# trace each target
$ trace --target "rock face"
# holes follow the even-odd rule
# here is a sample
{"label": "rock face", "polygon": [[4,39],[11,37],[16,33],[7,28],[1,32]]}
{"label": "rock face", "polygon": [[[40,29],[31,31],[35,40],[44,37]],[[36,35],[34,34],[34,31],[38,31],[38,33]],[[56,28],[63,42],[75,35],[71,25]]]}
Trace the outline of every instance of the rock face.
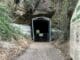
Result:
{"label": "rock face", "polygon": [[[7,1],[6,0],[3,0],[2,2],[5,2],[10,8],[13,13],[12,13],[14,15],[14,17],[16,20],[19,20],[18,22],[21,21],[20,23],[23,22],[23,23],[26,22],[27,23],[27,22],[30,23],[31,22],[31,19],[33,15],[38,15],[38,14],[48,14],[50,13],[53,12],[53,4],[51,0],[7,0]],[[30,20],[30,22],[28,20]],[[27,21],[26,20],[27,20]]]}
{"label": "rock face", "polygon": [[54,5],[54,10],[55,12],[52,18],[52,24],[53,22],[52,27],[57,28],[63,31],[64,33],[64,37],[66,41],[67,37],[69,37],[69,31],[70,27],[69,27],[72,14],[73,14],[74,9],[76,5],[76,2],[79,0],[52,0]]}
{"label": "rock face", "polygon": [[27,15],[31,15],[30,16],[34,14],[43,13],[41,14],[52,12],[53,10],[52,11],[53,7],[51,0],[30,0],[32,1],[28,0],[11,0],[13,1],[7,0],[9,1],[3,0],[3,2],[5,2],[12,10],[15,15],[23,16],[24,18],[24,14],[25,16],[26,14],[28,19],[30,17]]}
{"label": "rock face", "polygon": [[37,2],[36,3],[34,6],[35,8],[32,10],[36,9],[35,10],[33,13],[34,15],[39,14],[46,14],[53,11],[53,4],[51,0],[41,0],[37,1],[40,3],[36,6]]}
{"label": "rock face", "polygon": [[71,22],[70,35],[70,54],[73,59],[74,60],[80,60],[80,0],[79,0],[74,12],[72,17]]}

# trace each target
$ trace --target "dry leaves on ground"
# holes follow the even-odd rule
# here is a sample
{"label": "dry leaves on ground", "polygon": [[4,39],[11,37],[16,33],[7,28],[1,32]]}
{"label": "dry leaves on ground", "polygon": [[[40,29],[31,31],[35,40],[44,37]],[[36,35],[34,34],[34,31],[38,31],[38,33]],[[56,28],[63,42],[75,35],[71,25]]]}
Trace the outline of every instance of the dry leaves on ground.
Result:
{"label": "dry leaves on ground", "polygon": [[21,39],[17,41],[15,41],[15,40],[10,42],[2,41],[0,41],[0,60],[10,60],[17,56],[21,55],[23,51],[24,52],[26,49],[27,47],[28,49],[29,44],[27,40],[25,39]]}

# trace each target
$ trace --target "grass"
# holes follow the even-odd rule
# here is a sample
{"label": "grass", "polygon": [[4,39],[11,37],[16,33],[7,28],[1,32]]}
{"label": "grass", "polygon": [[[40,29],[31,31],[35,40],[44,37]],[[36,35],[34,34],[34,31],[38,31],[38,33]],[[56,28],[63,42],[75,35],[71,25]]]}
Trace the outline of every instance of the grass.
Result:
{"label": "grass", "polygon": [[18,29],[10,25],[11,21],[12,23],[12,18],[10,16],[10,11],[8,7],[7,6],[0,3],[0,36],[1,40],[11,40],[13,37],[13,39],[17,39],[21,33],[20,32]]}

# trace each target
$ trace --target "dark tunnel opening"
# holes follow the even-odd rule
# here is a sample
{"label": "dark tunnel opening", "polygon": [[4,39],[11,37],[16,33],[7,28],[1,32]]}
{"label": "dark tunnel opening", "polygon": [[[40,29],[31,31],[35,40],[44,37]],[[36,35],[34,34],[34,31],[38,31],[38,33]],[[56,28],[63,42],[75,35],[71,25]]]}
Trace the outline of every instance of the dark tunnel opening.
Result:
{"label": "dark tunnel opening", "polygon": [[40,42],[48,42],[49,40],[50,34],[49,36],[50,30],[50,21],[40,18],[38,19],[37,19],[33,21],[33,25],[34,31],[33,30],[34,34],[34,40]]}

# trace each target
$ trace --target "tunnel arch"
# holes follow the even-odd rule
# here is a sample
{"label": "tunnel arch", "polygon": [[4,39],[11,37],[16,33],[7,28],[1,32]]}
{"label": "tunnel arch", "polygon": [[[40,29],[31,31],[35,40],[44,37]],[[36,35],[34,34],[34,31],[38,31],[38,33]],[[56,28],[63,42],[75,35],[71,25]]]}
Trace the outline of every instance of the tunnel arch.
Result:
{"label": "tunnel arch", "polygon": [[51,20],[49,18],[45,17],[35,17],[37,18],[33,18],[32,21],[32,34],[33,36],[32,37],[34,41],[45,42],[52,40],[51,39]]}

